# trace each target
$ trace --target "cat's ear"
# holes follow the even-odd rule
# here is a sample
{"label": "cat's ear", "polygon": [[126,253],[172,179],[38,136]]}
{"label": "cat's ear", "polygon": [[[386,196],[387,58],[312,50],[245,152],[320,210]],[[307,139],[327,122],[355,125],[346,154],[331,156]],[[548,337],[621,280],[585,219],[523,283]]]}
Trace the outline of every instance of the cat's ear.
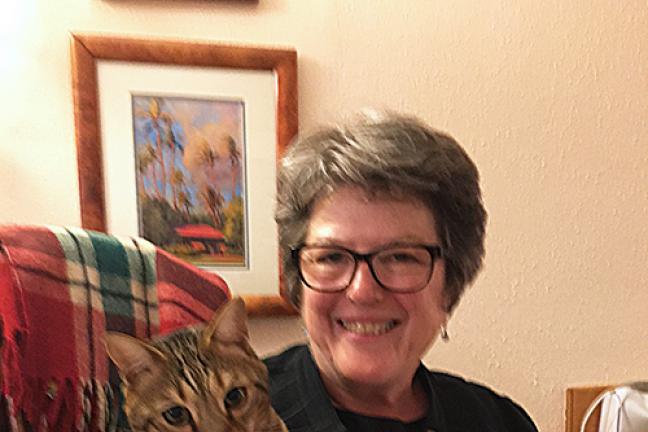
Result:
{"label": "cat's ear", "polygon": [[218,342],[231,343],[248,343],[247,315],[244,302],[240,297],[235,297],[220,307],[216,312],[202,333],[202,348],[213,348]]}
{"label": "cat's ear", "polygon": [[160,351],[147,343],[126,334],[114,332],[107,332],[105,338],[107,353],[114,363],[123,379],[130,382],[136,377],[151,375],[160,371],[164,362],[164,356]]}

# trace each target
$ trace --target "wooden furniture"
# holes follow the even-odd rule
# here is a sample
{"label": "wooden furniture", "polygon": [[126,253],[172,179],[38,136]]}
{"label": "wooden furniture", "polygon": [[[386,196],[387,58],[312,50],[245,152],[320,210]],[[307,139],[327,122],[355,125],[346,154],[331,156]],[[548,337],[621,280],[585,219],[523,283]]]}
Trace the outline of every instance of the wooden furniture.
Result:
{"label": "wooden furniture", "polygon": [[[565,419],[566,423],[565,432],[579,432],[582,420],[591,403],[602,393],[614,387],[610,386],[600,386],[572,387],[567,389],[566,394],[566,414]],[[600,413],[600,407],[597,407],[586,425],[585,432],[598,432]]]}

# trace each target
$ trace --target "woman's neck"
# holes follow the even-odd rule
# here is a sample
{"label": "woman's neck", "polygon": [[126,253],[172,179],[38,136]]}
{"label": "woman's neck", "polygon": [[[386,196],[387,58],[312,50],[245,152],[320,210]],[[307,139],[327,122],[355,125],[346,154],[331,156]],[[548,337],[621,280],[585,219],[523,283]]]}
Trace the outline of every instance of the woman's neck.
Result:
{"label": "woman's neck", "polygon": [[421,383],[414,379],[409,382],[405,382],[400,385],[389,383],[374,385],[347,381],[339,377],[330,378],[322,375],[323,383],[335,407],[339,409],[367,416],[382,417],[397,419],[404,422],[411,422],[419,419],[426,414],[428,406],[427,396]]}

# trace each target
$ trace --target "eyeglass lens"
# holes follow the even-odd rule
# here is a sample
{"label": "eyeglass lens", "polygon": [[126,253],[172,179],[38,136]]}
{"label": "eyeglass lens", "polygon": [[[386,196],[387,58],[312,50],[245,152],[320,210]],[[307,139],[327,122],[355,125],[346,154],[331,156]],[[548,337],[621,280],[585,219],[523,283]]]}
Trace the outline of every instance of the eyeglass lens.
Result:
{"label": "eyeglass lens", "polygon": [[309,287],[323,291],[335,291],[344,289],[349,285],[361,260],[367,261],[374,276],[383,287],[396,291],[408,291],[421,289],[428,283],[433,267],[433,257],[429,250],[422,246],[414,246],[392,247],[369,254],[363,255],[342,248],[330,247],[306,246],[301,249],[299,255],[299,266],[302,279]]}

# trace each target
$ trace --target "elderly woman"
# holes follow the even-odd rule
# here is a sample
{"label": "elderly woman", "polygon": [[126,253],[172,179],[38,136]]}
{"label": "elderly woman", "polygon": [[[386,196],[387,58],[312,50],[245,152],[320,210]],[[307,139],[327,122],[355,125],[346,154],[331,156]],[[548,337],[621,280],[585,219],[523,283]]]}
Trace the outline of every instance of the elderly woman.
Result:
{"label": "elderly woman", "polygon": [[295,141],[282,160],[278,174],[279,185],[276,215],[285,282],[290,300],[300,311],[309,337],[308,346],[297,346],[266,360],[270,375],[272,403],[291,431],[510,431],[521,432],[538,430],[520,406],[489,389],[454,376],[428,370],[420,360],[438,337],[447,338],[446,325],[466,287],[473,281],[482,264],[486,212],[482,205],[477,168],[456,141],[412,118],[388,115],[363,119],[338,128],[325,129]]}

